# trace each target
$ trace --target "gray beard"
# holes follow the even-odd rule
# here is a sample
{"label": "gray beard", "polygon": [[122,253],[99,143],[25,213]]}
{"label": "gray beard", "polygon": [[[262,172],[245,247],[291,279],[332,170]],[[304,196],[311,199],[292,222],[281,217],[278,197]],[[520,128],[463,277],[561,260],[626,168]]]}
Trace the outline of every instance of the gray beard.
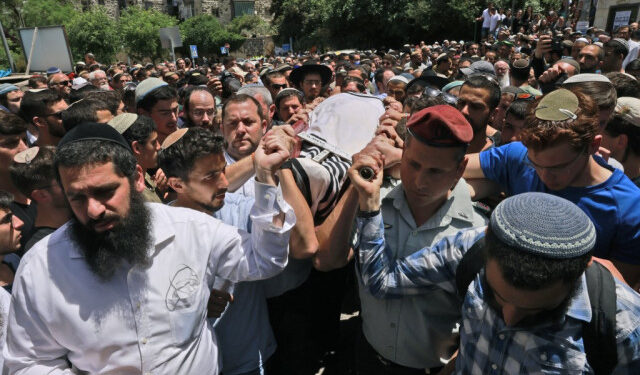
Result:
{"label": "gray beard", "polygon": [[151,227],[150,212],[144,204],[143,195],[132,188],[128,215],[114,228],[104,233],[98,233],[79,222],[76,217],[72,222],[71,227],[72,238],[80,248],[90,269],[103,281],[109,281],[120,266],[128,264],[132,267],[138,265],[146,266],[150,263],[148,257],[148,249],[151,244]]}

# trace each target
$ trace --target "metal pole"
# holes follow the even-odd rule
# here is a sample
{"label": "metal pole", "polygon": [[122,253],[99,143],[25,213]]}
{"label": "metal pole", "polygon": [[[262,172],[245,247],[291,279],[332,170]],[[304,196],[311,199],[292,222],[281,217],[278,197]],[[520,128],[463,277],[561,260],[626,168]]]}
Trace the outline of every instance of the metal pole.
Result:
{"label": "metal pole", "polygon": [[6,39],[2,25],[1,21],[0,24],[0,33],[5,51],[6,53],[10,68],[12,72],[16,72],[16,68],[9,48],[8,43]]}
{"label": "metal pole", "polygon": [[170,39],[171,45],[171,54],[174,65],[176,61],[175,57],[174,48],[173,38],[172,40],[172,38]]}
{"label": "metal pole", "polygon": [[34,51],[35,44],[37,37],[38,27],[35,27],[34,32],[32,39],[31,46],[28,59],[25,75],[29,75],[30,67],[32,59],[33,49]]}

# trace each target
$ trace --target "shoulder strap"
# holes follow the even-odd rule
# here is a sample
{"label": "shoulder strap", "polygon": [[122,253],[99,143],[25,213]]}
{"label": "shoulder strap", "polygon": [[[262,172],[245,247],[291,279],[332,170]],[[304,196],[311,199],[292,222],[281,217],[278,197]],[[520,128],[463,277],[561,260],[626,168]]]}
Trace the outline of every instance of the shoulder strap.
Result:
{"label": "shoulder strap", "polygon": [[583,333],[583,341],[588,362],[593,369],[596,375],[611,374],[617,363],[616,328],[616,291],[615,282],[610,272],[601,264],[595,261],[587,269],[585,273],[592,312],[592,321],[584,324]]}
{"label": "shoulder strap", "polygon": [[465,295],[470,284],[485,264],[485,253],[484,249],[485,245],[485,237],[483,237],[472,245],[472,246],[464,255],[460,261],[456,269],[456,285],[459,296],[463,297]]}

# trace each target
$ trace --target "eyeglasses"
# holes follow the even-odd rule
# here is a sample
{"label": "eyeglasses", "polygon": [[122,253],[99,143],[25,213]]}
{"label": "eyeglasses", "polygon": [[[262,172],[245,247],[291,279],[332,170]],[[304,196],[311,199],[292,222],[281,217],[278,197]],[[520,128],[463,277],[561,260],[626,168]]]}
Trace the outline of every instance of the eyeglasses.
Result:
{"label": "eyeglasses", "polygon": [[309,85],[313,86],[314,85],[319,86],[321,85],[321,81],[319,80],[304,80],[303,83]]}
{"label": "eyeglasses", "polygon": [[[270,85],[273,89],[278,90],[279,90],[287,88],[287,85],[285,84],[272,84]],[[317,82],[316,80],[315,82]]]}
{"label": "eyeglasses", "polygon": [[528,152],[526,156],[525,164],[534,169],[539,170],[546,170],[553,173],[558,173],[564,171],[583,155],[585,155],[586,148],[582,148],[582,149],[571,161],[553,166],[549,167],[545,167],[538,165],[532,161],[529,157]]}
{"label": "eyeglasses", "polygon": [[42,117],[46,117],[53,116],[60,120],[62,119],[63,114],[64,110],[49,114],[46,114]]}
{"label": "eyeglasses", "polygon": [[440,97],[448,104],[455,106],[458,102],[458,98],[457,97],[453,95],[431,87],[427,86],[424,90],[423,93],[424,96],[431,97],[433,98]]}
{"label": "eyeglasses", "polygon": [[53,82],[51,83],[52,85],[67,86],[72,83],[71,82],[70,80],[65,80],[63,81],[57,82]]}

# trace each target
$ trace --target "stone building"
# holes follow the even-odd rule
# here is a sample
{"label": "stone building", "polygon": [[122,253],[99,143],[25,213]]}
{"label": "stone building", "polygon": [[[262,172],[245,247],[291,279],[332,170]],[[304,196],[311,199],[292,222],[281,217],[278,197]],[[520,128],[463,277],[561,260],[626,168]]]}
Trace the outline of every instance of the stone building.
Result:
{"label": "stone building", "polygon": [[201,14],[210,14],[219,18],[222,23],[228,23],[234,18],[246,14],[254,14],[259,16],[268,21],[273,20],[270,11],[272,0],[257,0],[253,1],[247,0],[81,0],[81,7],[86,10],[95,5],[103,5],[113,17],[118,17],[121,10],[129,6],[137,5],[148,9],[153,8],[171,15],[174,15],[183,20]]}

